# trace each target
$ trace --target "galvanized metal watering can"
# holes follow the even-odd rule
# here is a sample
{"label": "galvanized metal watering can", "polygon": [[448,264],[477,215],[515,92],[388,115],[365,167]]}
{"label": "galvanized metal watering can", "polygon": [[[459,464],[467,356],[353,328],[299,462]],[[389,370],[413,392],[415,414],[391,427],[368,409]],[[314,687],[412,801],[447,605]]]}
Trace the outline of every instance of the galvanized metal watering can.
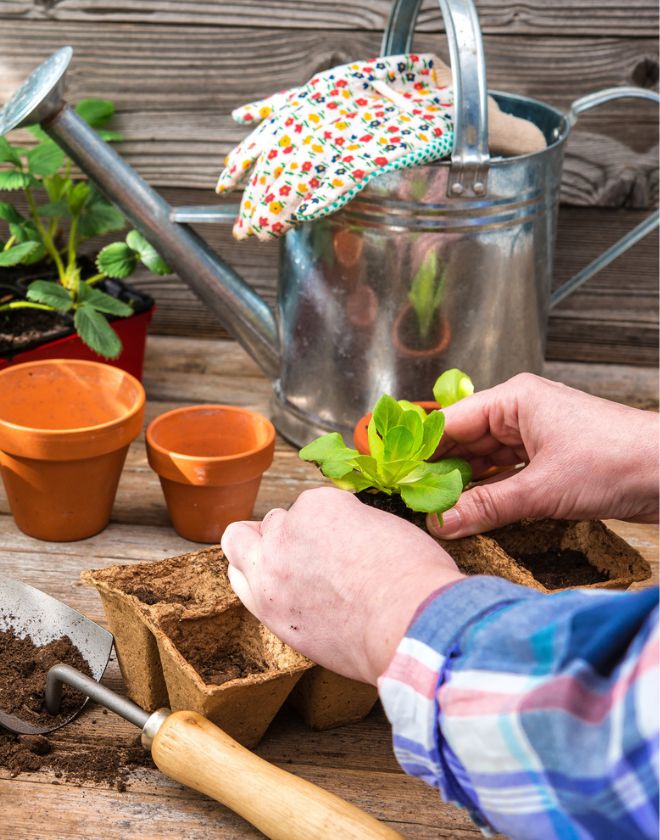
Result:
{"label": "galvanized metal watering can", "polygon": [[[237,207],[172,208],[63,101],[63,77],[73,54],[71,48],[60,49],[35,71],[0,114],[0,134],[37,121],[151,242],[273,380],[272,414],[276,427],[287,438],[300,446],[324,431],[339,430],[349,439],[354,424],[383,392],[411,399],[428,399],[436,376],[445,368],[457,366],[470,372],[478,388],[488,387],[521,371],[541,371],[549,309],[659,224],[659,213],[654,214],[551,295],[554,241],[564,147],[579,113],[614,99],[633,97],[659,102],[658,94],[642,89],[625,87],[604,90],[575,101],[568,115],[528,97],[492,92],[502,111],[530,120],[542,130],[548,146],[537,154],[493,159],[488,152],[486,73],[480,32],[473,0],[440,0],[448,38],[455,97],[455,145],[451,160],[379,177],[337,214],[290,231],[282,242],[276,314],[186,223],[232,221]],[[382,54],[408,53],[421,0],[395,0],[383,43]]]}

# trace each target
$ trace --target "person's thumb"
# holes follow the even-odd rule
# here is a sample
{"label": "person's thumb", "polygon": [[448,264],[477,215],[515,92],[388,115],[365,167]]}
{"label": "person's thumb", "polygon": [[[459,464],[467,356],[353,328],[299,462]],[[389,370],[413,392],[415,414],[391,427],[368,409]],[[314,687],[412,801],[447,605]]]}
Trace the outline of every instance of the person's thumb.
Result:
{"label": "person's thumb", "polygon": [[447,539],[454,539],[484,532],[508,524],[526,517],[541,515],[537,507],[537,495],[534,491],[535,482],[530,474],[530,466],[513,475],[491,483],[478,485],[464,492],[455,506],[443,513],[441,526],[438,515],[434,514],[427,514],[427,528],[432,536]]}

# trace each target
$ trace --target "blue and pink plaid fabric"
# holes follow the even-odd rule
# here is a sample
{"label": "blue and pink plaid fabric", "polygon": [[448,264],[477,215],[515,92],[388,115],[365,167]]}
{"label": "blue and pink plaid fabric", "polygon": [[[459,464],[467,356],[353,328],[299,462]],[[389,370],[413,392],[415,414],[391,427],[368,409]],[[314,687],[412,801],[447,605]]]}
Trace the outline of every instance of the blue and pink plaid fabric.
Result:
{"label": "blue and pink plaid fabric", "polygon": [[403,769],[438,788],[445,799],[465,807],[480,827],[495,830],[514,838],[541,840],[614,840],[658,838],[659,643],[657,588],[631,593],[585,590],[543,595],[494,577],[473,577],[437,592],[421,607],[378,686],[393,732],[395,753]]}

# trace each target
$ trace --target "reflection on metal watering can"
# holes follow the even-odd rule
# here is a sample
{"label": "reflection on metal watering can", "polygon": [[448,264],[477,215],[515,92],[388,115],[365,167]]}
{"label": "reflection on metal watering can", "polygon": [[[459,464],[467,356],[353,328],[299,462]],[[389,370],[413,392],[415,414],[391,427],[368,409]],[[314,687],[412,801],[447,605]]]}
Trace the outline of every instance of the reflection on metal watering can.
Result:
{"label": "reflection on metal watering can", "polygon": [[[487,86],[481,36],[473,0],[440,0],[448,41],[455,92],[455,144],[451,160],[389,174],[376,179],[338,213],[289,232],[281,245],[277,313],[185,223],[228,222],[235,218],[237,207],[172,208],[63,101],[63,77],[73,54],[69,47],[57,51],[36,70],[0,114],[0,134],[37,121],[151,242],[273,380],[272,416],[280,433],[300,446],[320,433],[336,429],[350,439],[353,426],[383,392],[411,399],[425,399],[439,371],[454,366],[469,370],[478,388],[488,387],[524,370],[541,371],[549,309],[657,226],[660,215],[656,212],[551,295],[554,242],[564,146],[579,113],[624,96],[659,102],[657,93],[632,87],[610,88],[575,101],[568,115],[528,97],[492,92],[502,111],[530,120],[544,133],[548,148],[533,154],[507,158],[490,157],[487,145]],[[408,53],[421,0],[395,0],[383,43],[382,54]]]}

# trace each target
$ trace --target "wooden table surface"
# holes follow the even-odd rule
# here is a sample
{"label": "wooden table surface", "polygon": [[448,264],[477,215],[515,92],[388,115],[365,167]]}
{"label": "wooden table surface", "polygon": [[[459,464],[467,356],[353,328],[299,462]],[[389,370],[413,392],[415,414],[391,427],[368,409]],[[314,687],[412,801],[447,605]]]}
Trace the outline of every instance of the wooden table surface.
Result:
{"label": "wooden table surface", "polygon": [[[124,792],[88,782],[81,786],[55,779],[51,771],[28,772],[12,779],[0,768],[0,840],[95,838],[106,840],[148,840],[152,838],[254,838],[262,836],[229,810],[172,782],[154,770],[139,770],[131,776]],[[364,722],[321,733],[311,732],[286,709],[278,715],[257,751],[265,758],[348,799],[399,830],[406,838],[476,838],[482,835],[460,809],[441,803],[435,791],[400,771],[391,751],[389,726],[378,706]],[[96,592],[82,586],[78,579],[80,571],[114,564],[160,559],[200,548],[178,537],[169,525],[158,481],[148,466],[142,438],[131,447],[109,527],[92,539],[66,544],[39,542],[19,532],[8,512],[6,499],[0,488],[0,571],[40,588],[105,625],[104,616]],[[178,405],[203,402],[228,402],[266,412],[270,386],[240,348],[232,342],[152,337],[149,343],[145,377],[148,419]],[[612,366],[550,364],[547,375],[628,404],[652,407],[656,399],[656,372],[649,369]],[[293,447],[278,439],[275,462],[263,481],[255,512],[260,519],[271,507],[288,505],[304,489],[320,484],[315,467],[300,461]],[[60,748],[74,750],[80,744],[132,742],[138,730],[111,714],[101,716],[93,706],[56,735]],[[652,561],[657,582],[658,539],[656,527],[607,523]],[[103,681],[120,690],[121,679],[114,657]]]}

